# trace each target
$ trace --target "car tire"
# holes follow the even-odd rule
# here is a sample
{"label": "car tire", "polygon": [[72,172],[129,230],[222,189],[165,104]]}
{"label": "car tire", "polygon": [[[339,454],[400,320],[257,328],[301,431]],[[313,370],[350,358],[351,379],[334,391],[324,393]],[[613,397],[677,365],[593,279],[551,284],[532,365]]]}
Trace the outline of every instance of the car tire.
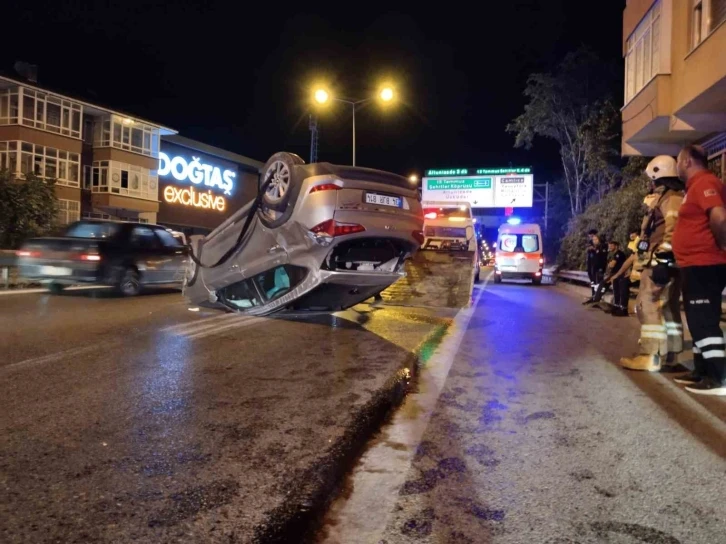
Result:
{"label": "car tire", "polygon": [[65,286],[56,282],[53,282],[48,285],[48,290],[50,294],[56,295],[60,294],[64,291],[65,287]]}
{"label": "car tire", "polygon": [[494,281],[497,285],[498,284],[502,283],[502,280],[501,275],[497,274],[495,274],[495,278]]}
{"label": "car tire", "polygon": [[260,188],[266,183],[270,182],[262,198],[262,204],[265,209],[283,213],[286,211],[291,201],[291,196],[295,193],[294,189],[297,181],[294,175],[294,167],[300,165],[305,164],[304,160],[297,154],[286,152],[279,152],[272,155],[268,160],[262,170],[262,174],[260,180]]}
{"label": "car tire", "polygon": [[117,291],[123,296],[129,297],[138,295],[141,290],[140,274],[134,268],[128,267],[122,273],[117,286]]}
{"label": "car tire", "polygon": [[541,285],[542,281],[541,277],[536,277],[532,279],[532,283],[534,286],[538,286]]}
{"label": "car tire", "polygon": [[476,283],[477,284],[481,282],[481,269],[479,268],[477,268],[476,272],[475,270],[474,283]]}

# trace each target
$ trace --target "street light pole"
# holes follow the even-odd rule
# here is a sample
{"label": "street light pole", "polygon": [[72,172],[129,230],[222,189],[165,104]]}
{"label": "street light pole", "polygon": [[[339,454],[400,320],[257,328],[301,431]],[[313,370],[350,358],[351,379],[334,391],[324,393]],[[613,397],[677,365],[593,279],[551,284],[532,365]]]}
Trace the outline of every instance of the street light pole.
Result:
{"label": "street light pole", "polygon": [[356,127],[355,122],[356,104],[354,101],[352,104],[352,166],[356,167]]}
{"label": "street light pole", "polygon": [[[350,100],[339,98],[332,96],[324,89],[318,89],[314,95],[315,100],[320,104],[324,104],[330,100],[347,104],[352,107],[352,165],[356,167],[356,107],[361,104],[368,102],[373,99],[371,97],[360,100]],[[394,90],[390,87],[384,87],[380,93],[381,100],[385,102],[390,102],[394,97]]]}
{"label": "street light pole", "polygon": [[372,99],[368,98],[361,100],[355,101],[338,98],[333,98],[333,100],[343,103],[348,104],[352,107],[352,166],[356,166],[356,107],[360,104],[366,103]]}

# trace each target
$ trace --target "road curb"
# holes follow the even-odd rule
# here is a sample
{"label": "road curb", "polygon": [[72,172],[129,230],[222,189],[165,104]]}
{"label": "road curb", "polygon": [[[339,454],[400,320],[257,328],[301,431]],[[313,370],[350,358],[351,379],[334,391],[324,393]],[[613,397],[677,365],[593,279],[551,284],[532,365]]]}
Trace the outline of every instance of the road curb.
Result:
{"label": "road curb", "polygon": [[369,401],[354,414],[347,429],[313,466],[303,471],[291,485],[292,489],[288,493],[283,503],[268,513],[264,522],[256,528],[252,542],[263,544],[280,544],[298,541],[311,542],[329,504],[373,436],[379,431],[415,385],[421,361],[421,351],[433,340],[440,340],[452,324],[448,323],[439,326],[429,333],[398,369],[372,397]]}

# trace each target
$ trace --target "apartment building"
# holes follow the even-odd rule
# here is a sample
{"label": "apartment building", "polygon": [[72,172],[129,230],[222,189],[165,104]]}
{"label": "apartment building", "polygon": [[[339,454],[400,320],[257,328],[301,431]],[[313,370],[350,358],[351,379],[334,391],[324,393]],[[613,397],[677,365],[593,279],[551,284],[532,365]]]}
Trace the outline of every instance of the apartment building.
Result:
{"label": "apartment building", "polygon": [[174,130],[115,111],[40,88],[26,82],[0,76],[0,169],[6,169],[20,179],[29,171],[48,179],[56,178],[56,190],[59,203],[59,222],[66,223],[79,219],[83,213],[102,213],[121,219],[155,223],[159,205],[157,170],[161,136],[175,134]]}
{"label": "apartment building", "polygon": [[622,111],[622,154],[652,156],[660,154],[676,155],[683,144],[699,143],[709,151],[710,169],[726,182],[726,0],[627,0],[623,18],[623,54],[625,61],[625,81],[624,104]]}
{"label": "apartment building", "polygon": [[55,189],[59,204],[59,225],[85,218],[162,224],[192,234],[209,232],[238,209],[256,196],[259,173],[263,163],[238,154],[180,136],[172,129],[97,105],[56,93],[27,82],[0,76],[0,170],[7,169],[19,180],[30,171],[46,179],[57,179]]}

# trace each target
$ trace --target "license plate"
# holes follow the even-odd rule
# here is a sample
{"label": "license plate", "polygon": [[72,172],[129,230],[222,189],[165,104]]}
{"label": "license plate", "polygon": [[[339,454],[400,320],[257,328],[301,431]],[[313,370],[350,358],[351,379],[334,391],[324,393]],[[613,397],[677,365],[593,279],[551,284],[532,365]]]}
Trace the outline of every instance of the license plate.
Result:
{"label": "license plate", "polygon": [[42,266],[40,270],[40,275],[51,276],[67,276],[72,275],[72,269],[64,267],[48,266]]}
{"label": "license plate", "polygon": [[371,193],[366,193],[365,197],[368,204],[374,204],[387,206],[401,208],[402,206],[402,198],[390,196]]}
{"label": "license plate", "polygon": [[515,271],[517,270],[517,266],[507,265],[506,265],[498,267],[503,271]]}

